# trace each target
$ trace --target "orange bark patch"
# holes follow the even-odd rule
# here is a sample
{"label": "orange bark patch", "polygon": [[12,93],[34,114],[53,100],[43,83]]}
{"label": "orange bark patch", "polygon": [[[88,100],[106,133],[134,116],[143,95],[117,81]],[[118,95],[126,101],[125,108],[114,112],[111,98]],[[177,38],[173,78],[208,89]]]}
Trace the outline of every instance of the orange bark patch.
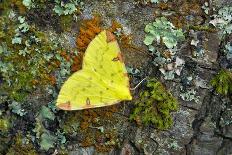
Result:
{"label": "orange bark patch", "polygon": [[51,75],[50,74],[49,79],[50,83],[53,85],[57,84],[56,83],[56,79],[55,76]]}
{"label": "orange bark patch", "polygon": [[[198,16],[204,16],[204,13],[202,7],[204,3],[204,1],[195,0],[189,1],[185,1],[178,0],[174,1],[171,1],[166,3],[162,3],[162,2],[158,4],[156,9],[160,9],[159,13],[160,12],[162,12],[162,10],[174,11],[174,13],[169,18],[169,19],[173,24],[174,26],[178,28],[182,28],[186,26],[188,22],[187,18],[185,17],[189,15]],[[157,17],[161,15],[162,14],[155,14]]]}
{"label": "orange bark patch", "polygon": [[70,56],[67,52],[63,51],[61,51],[60,54],[66,61],[70,61]]}
{"label": "orange bark patch", "polygon": [[97,34],[101,32],[102,28],[100,26],[101,21],[99,16],[93,16],[95,17],[89,20],[84,20],[80,28],[80,30],[79,34],[76,39],[76,41],[77,47],[79,52],[83,52],[84,53],[88,46],[88,45]]}
{"label": "orange bark patch", "polygon": [[123,62],[123,59],[120,51],[118,54],[119,61],[122,62]]}
{"label": "orange bark patch", "polygon": [[122,25],[115,20],[113,20],[111,26],[108,30],[108,31],[112,32],[112,33],[117,31],[117,29],[122,28]]}
{"label": "orange bark patch", "polygon": [[102,29],[100,25],[101,21],[100,17],[98,16],[94,16],[94,18],[88,20],[84,20],[80,28],[80,30],[79,34],[76,39],[76,43],[77,47],[79,53],[77,57],[75,57],[74,62],[71,68],[73,69],[70,69],[74,72],[81,69],[81,67],[83,59],[84,54],[90,42],[94,39],[97,34],[101,32]]}

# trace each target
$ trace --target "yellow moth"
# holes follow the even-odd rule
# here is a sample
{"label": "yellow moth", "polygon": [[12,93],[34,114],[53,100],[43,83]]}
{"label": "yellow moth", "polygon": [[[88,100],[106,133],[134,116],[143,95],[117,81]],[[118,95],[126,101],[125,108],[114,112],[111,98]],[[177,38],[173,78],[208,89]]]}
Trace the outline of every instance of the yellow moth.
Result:
{"label": "yellow moth", "polygon": [[64,110],[78,110],[99,107],[107,106],[112,105],[124,100],[132,100],[129,84],[129,80],[125,66],[122,59],[120,49],[118,44],[114,36],[111,32],[104,30],[97,35],[90,43],[88,46],[83,59],[82,69],[74,73],[63,85],[58,96],[56,106]]}

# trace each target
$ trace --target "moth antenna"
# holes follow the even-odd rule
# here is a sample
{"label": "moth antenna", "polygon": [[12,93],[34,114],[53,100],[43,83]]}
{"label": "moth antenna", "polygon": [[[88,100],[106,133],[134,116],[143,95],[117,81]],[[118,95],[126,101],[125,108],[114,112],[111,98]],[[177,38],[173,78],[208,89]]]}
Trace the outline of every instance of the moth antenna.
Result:
{"label": "moth antenna", "polygon": [[135,90],[141,83],[147,79],[147,77],[143,78],[134,88],[130,88],[130,90]]}

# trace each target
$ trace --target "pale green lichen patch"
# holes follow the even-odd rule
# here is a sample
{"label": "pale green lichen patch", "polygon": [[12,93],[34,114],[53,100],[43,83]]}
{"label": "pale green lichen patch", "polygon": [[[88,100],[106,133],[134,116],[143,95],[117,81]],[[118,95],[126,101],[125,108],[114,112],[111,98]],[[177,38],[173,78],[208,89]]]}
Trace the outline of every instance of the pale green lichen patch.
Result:
{"label": "pale green lichen patch", "polygon": [[[176,77],[174,76],[176,75],[180,76],[180,73],[184,64],[184,60],[176,56],[177,48],[177,44],[185,39],[185,37],[181,29],[176,29],[172,23],[168,21],[165,17],[159,17],[161,18],[156,18],[155,22],[147,24],[145,28],[146,35],[144,40],[144,44],[148,46],[149,50],[154,57],[153,63],[157,66],[159,66],[161,72],[166,80],[172,80]],[[165,47],[163,45],[164,43]]]}
{"label": "pale green lichen patch", "polygon": [[232,59],[232,45],[229,41],[225,46],[225,50],[224,51],[226,55],[227,60],[228,59]]}
{"label": "pale green lichen patch", "polygon": [[225,6],[220,9],[219,10],[217,14],[213,15],[214,19],[210,21],[210,23],[219,29],[222,33],[222,35],[229,34],[232,32],[232,23],[231,25],[232,17],[232,7],[226,6]]}
{"label": "pale green lichen patch", "polygon": [[175,47],[179,41],[183,41],[185,37],[181,29],[175,29],[175,28],[172,23],[171,23],[164,17],[160,17],[162,18],[157,18],[154,23],[149,23],[145,28],[146,36],[144,40],[145,45],[147,45],[148,46],[153,44],[153,41],[155,41],[159,44],[161,44],[163,42],[166,46],[166,47],[170,49]]}
{"label": "pale green lichen patch", "polygon": [[55,13],[56,13],[60,16],[61,15],[65,15],[72,14],[78,10],[77,6],[78,7],[79,5],[79,8],[82,4],[81,0],[71,0],[68,2],[64,2],[61,0],[55,0],[56,5],[55,5],[54,9],[53,9]]}

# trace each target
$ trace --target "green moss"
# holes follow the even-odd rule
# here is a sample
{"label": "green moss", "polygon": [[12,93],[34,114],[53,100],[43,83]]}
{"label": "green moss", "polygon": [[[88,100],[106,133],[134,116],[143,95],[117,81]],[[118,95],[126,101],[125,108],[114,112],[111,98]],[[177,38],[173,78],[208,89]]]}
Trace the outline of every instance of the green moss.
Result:
{"label": "green moss", "polygon": [[65,15],[67,16],[63,15],[61,16],[60,17],[60,22],[62,29],[62,30],[69,31],[71,30],[71,26],[73,18],[71,15]]}
{"label": "green moss", "polygon": [[37,155],[37,154],[34,147],[33,147],[32,143],[25,144],[23,143],[22,134],[17,134],[15,138],[14,142],[6,155]]}
{"label": "green moss", "polygon": [[232,93],[232,72],[228,70],[221,70],[211,81],[211,85],[215,88],[216,92],[223,95],[227,95]]}
{"label": "green moss", "polygon": [[22,71],[18,73],[17,76],[10,80],[14,80],[13,79],[15,80],[14,84],[13,82],[10,89],[8,86],[4,85],[7,91],[11,93],[9,93],[10,98],[11,98],[15,100],[21,102],[19,101],[23,101],[23,100],[26,96],[27,95],[27,91],[28,91],[32,90],[33,86],[32,84],[33,78],[33,77],[30,73],[26,72],[22,72]]}
{"label": "green moss", "polygon": [[216,32],[217,30],[208,26],[197,25],[197,26],[192,25],[188,27],[190,28],[188,29],[192,29],[197,31],[201,31],[212,32]]}
{"label": "green moss", "polygon": [[0,119],[0,131],[3,132],[7,132],[9,128],[10,124],[8,119]]}
{"label": "green moss", "polygon": [[17,10],[18,13],[23,14],[25,13],[26,9],[27,8],[23,5],[22,0],[1,0],[0,5],[0,11],[1,9],[0,13],[1,15],[1,13],[4,14],[10,10],[11,8],[15,8],[13,9]]}
{"label": "green moss", "polygon": [[178,108],[178,104],[176,99],[172,96],[170,92],[168,92],[160,82],[155,79],[150,79],[152,80],[148,80],[145,91],[141,92],[139,100],[136,103],[131,115],[130,114],[130,119],[134,120],[140,123],[147,125],[151,124],[155,126],[157,128],[162,130],[165,129],[169,128],[173,124],[173,120],[171,115],[171,111],[176,111]]}
{"label": "green moss", "polygon": [[6,154],[6,150],[9,146],[10,141],[11,143],[11,138],[8,136],[0,136],[0,154],[2,155]]}

